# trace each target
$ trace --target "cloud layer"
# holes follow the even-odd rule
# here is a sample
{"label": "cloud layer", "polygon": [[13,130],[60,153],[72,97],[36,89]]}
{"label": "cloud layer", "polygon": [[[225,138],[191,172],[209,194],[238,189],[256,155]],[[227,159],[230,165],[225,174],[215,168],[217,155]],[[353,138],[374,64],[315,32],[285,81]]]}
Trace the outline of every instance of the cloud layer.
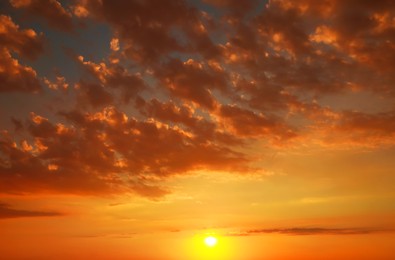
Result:
{"label": "cloud layer", "polygon": [[[268,150],[302,146],[318,146],[324,149],[393,146],[395,134],[394,117],[394,86],[395,29],[394,16],[395,6],[390,0],[373,4],[368,1],[298,1],[272,0],[264,5],[259,1],[128,1],[121,4],[116,1],[85,0],[61,3],[55,0],[41,1],[11,1],[9,6],[14,12],[43,19],[49,25],[33,29],[17,26],[18,16],[1,15],[0,40],[0,90],[4,96],[13,93],[39,93],[41,98],[52,104],[31,105],[30,112],[16,118],[6,105],[1,106],[16,127],[2,126],[0,145],[0,186],[2,192],[23,193],[34,192],[100,194],[131,192],[154,198],[166,195],[170,191],[160,183],[169,176],[187,174],[197,170],[217,170],[239,173],[258,172],[264,170],[256,166],[256,158],[245,151],[257,142]],[[90,24],[102,24],[111,32],[107,53],[99,58],[83,54],[89,43],[80,40]],[[61,62],[53,61],[44,51],[46,32],[50,37],[54,32],[62,34],[67,32],[71,40],[80,43],[80,47],[51,38],[48,44],[54,49],[62,47],[77,73],[70,73],[71,69]],[[365,108],[359,96],[368,96],[376,110]],[[46,71],[39,65],[51,60],[56,71]],[[104,39],[98,31],[95,42]],[[348,102],[336,102],[346,96]]]}

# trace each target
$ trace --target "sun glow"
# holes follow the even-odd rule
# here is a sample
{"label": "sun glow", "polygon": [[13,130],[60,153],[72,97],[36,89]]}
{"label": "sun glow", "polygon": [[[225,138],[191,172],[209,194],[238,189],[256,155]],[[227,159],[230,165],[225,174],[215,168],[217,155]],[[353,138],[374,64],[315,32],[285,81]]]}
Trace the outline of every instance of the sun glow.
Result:
{"label": "sun glow", "polygon": [[216,238],[212,236],[209,236],[205,238],[204,241],[205,244],[210,247],[214,247],[217,243],[217,238]]}
{"label": "sun glow", "polygon": [[226,231],[218,230],[207,230],[207,232],[194,234],[189,243],[188,241],[187,244],[186,251],[188,256],[182,259],[195,260],[229,260],[242,259],[244,258],[234,257],[238,254],[233,250],[237,248],[233,241],[234,237],[227,236],[223,236],[221,233]]}

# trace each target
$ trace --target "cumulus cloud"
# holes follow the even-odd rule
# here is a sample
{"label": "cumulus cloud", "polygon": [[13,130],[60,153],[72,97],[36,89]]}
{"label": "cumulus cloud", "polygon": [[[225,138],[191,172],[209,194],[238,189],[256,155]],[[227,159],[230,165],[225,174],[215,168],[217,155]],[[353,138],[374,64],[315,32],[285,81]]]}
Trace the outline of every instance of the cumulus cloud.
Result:
{"label": "cumulus cloud", "polygon": [[172,60],[155,71],[156,76],[161,80],[163,85],[169,90],[172,95],[179,97],[185,100],[191,101],[198,105],[211,110],[215,108],[216,104],[215,98],[212,95],[212,90],[216,89],[224,91],[227,89],[226,73],[222,70],[214,67],[214,68],[202,63],[197,62],[191,59],[183,63],[179,60]]}
{"label": "cumulus cloud", "polygon": [[36,34],[35,30],[27,29],[21,30],[18,25],[15,24],[9,16],[0,15],[0,43],[2,46],[0,49],[0,92],[36,92],[41,89],[41,85],[39,79],[35,70],[31,67],[20,64],[18,60],[12,57],[11,52],[14,52],[25,58],[32,59],[36,59],[43,51],[43,41],[42,36]]}
{"label": "cumulus cloud", "polygon": [[34,30],[30,29],[26,29],[20,30],[19,26],[15,24],[9,16],[0,15],[0,43],[2,46],[2,48],[6,48],[7,50],[11,50],[22,56],[30,59],[34,59],[38,57],[43,51],[43,40],[42,35],[38,35]]}
{"label": "cumulus cloud", "polygon": [[147,85],[141,77],[141,73],[133,73],[129,72],[126,68],[121,65],[117,64],[108,64],[104,62],[99,63],[95,63],[90,61],[86,61],[83,56],[78,56],[77,60],[83,67],[87,71],[102,85],[106,86],[108,88],[119,89],[121,96],[119,97],[123,102],[127,103],[133,98],[137,96],[137,94],[147,87]]}
{"label": "cumulus cloud", "polygon": [[21,65],[16,59],[12,58],[11,54],[4,48],[0,50],[0,81],[1,83],[0,88],[0,92],[36,92],[41,89],[41,85],[36,72],[33,68],[26,66]]}

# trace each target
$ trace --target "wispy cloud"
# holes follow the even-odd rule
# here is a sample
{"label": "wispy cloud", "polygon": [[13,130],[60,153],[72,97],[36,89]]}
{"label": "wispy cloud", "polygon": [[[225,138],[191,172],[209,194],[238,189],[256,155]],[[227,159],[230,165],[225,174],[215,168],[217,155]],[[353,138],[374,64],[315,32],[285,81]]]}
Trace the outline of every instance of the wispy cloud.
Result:
{"label": "wispy cloud", "polygon": [[231,236],[251,236],[255,235],[276,234],[291,235],[295,236],[304,235],[359,235],[379,233],[388,232],[394,232],[394,229],[386,229],[368,228],[364,227],[360,228],[336,228],[314,227],[293,227],[291,228],[279,228],[257,229],[253,229],[240,232],[232,232],[226,235]]}
{"label": "wispy cloud", "polygon": [[29,210],[20,209],[16,209],[11,206],[11,205],[4,203],[0,203],[0,219],[18,218],[29,217],[53,217],[65,215],[63,213],[52,211]]}

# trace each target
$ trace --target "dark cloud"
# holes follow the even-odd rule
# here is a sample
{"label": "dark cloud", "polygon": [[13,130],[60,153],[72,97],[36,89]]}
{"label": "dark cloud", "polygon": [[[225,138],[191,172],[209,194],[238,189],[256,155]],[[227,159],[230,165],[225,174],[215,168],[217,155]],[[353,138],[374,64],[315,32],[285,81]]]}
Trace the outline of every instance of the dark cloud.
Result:
{"label": "dark cloud", "polygon": [[4,49],[0,49],[0,92],[37,92],[41,90],[41,85],[36,73],[34,69],[30,67],[21,65],[17,60],[13,58],[7,50],[3,48]]}
{"label": "dark cloud", "polygon": [[159,186],[148,176],[156,176],[160,178],[199,169],[228,170],[226,169],[240,170],[247,169],[247,160],[244,155],[234,151],[223,144],[211,143],[205,138],[201,136],[197,137],[178,127],[172,127],[155,120],[139,121],[134,118],[128,118],[127,115],[113,107],[106,107],[102,111],[94,113],[68,112],[62,113],[63,117],[68,121],[69,125],[59,123],[55,124],[43,117],[33,114],[26,126],[34,141],[30,142],[24,141],[18,145],[14,143],[8,134],[4,133],[1,140],[0,153],[4,160],[1,166],[0,184],[3,192],[48,192],[102,194],[125,192],[135,192],[141,195],[154,198],[169,193]]}
{"label": "dark cloud", "polygon": [[62,216],[63,214],[58,212],[48,211],[28,210],[19,209],[15,209],[8,204],[0,202],[0,219],[18,218],[29,217],[51,217]]}
{"label": "dark cloud", "polygon": [[[44,48],[43,39],[42,35],[38,35],[34,30],[30,29],[26,29],[20,30],[18,25],[15,24],[9,16],[0,15],[0,44],[2,45],[2,49],[11,50],[26,58],[33,59],[37,58],[39,54],[43,52]],[[4,54],[0,55],[4,57]]]}
{"label": "dark cloud", "polygon": [[[194,32],[193,28],[199,23],[197,10],[189,6],[183,1],[177,1],[165,2],[157,0],[117,2],[104,0],[104,1],[91,0],[82,2],[80,5],[92,15],[111,24],[125,42],[125,52],[128,56],[141,63],[151,63],[159,60],[162,56],[174,51],[181,52],[188,50],[188,44],[181,44],[172,32],[172,29],[189,38],[199,39],[199,32]],[[188,42],[193,45],[196,42]]]}
{"label": "dark cloud", "polygon": [[294,227],[296,228],[270,229],[255,229],[237,233],[238,232],[227,234],[230,236],[250,236],[254,235],[277,234],[291,235],[295,236],[302,235],[364,235],[384,232],[388,232],[386,230],[367,228],[332,228],[310,227]]}
{"label": "dark cloud", "polygon": [[[77,50],[68,50],[81,74],[72,82],[60,67],[55,80],[50,75],[43,75],[42,81],[51,89],[48,99],[67,101],[67,106],[55,105],[45,112],[41,111],[46,104],[40,104],[40,114],[33,104],[30,118],[17,118],[9,111],[16,132],[2,127],[0,147],[0,187],[3,192],[42,192],[92,194],[131,192],[155,199],[172,191],[161,185],[164,178],[197,170],[218,170],[234,172],[255,171],[256,157],[248,155],[248,145],[257,142],[266,145],[265,149],[313,144],[322,146],[375,147],[394,144],[395,131],[393,106],[369,112],[360,104],[354,108],[335,101],[348,94],[350,104],[357,103],[357,96],[362,93],[387,104],[394,102],[394,23],[395,7],[391,0],[373,4],[368,1],[321,1],[305,0],[297,1],[273,0],[263,7],[261,1],[205,0],[203,6],[212,5],[204,12],[195,1],[164,1],[158,0],[138,1],[81,0],[73,2],[70,8],[78,19],[108,26],[113,34],[107,41],[108,57],[85,57]],[[43,52],[43,36],[30,29],[20,29],[9,16],[2,15],[0,33],[1,53],[0,92],[36,92],[41,89],[40,82],[33,67],[21,65],[13,55],[33,59]],[[14,1],[10,2],[18,11],[41,16],[58,29],[72,31],[71,15],[56,0],[36,1]],[[97,41],[103,40],[98,34]]]}
{"label": "dark cloud", "polygon": [[65,31],[70,31],[73,29],[72,16],[69,12],[65,10],[61,4],[56,0],[10,0],[11,5],[15,8],[20,8],[25,10],[27,14],[31,15],[36,16],[45,20],[49,26]]}
{"label": "dark cloud", "polygon": [[0,43],[3,47],[0,47],[0,92],[38,92],[41,88],[40,82],[36,72],[32,67],[21,65],[17,59],[13,58],[11,52],[14,52],[23,57],[30,59],[36,59],[43,51],[43,40],[41,36],[37,35],[35,31],[31,29],[20,30],[18,25],[15,24],[9,16],[0,15]]}
{"label": "dark cloud", "polygon": [[94,107],[102,107],[113,104],[113,97],[110,92],[107,91],[103,86],[93,83],[88,83],[84,81],[80,81],[76,86],[80,92],[80,103],[82,104],[87,103]]}
{"label": "dark cloud", "polygon": [[155,71],[155,75],[160,79],[163,86],[165,86],[172,95],[179,97],[185,100],[191,101],[198,105],[211,110],[215,108],[216,104],[215,98],[212,95],[211,91],[217,89],[221,91],[226,91],[227,87],[227,76],[225,72],[218,68],[208,66],[205,64],[190,59],[184,63],[179,60],[172,60]]}
{"label": "dark cloud", "polygon": [[232,128],[236,135],[241,136],[245,136],[249,137],[254,136],[268,136],[279,137],[280,139],[285,138],[285,139],[294,137],[296,135],[292,129],[288,127],[278,118],[271,116],[266,116],[261,114],[257,114],[252,111],[248,110],[232,105],[228,105],[226,106],[221,106],[219,114],[224,121]]}
{"label": "dark cloud", "polygon": [[[133,98],[137,96],[143,90],[148,88],[147,84],[144,81],[141,76],[141,73],[136,73],[132,74],[125,68],[121,65],[116,63],[114,64],[107,64],[103,62],[97,64],[93,62],[84,60],[84,57],[78,55],[77,60],[83,67],[86,70],[102,85],[109,89],[116,89],[120,91],[118,98],[123,102],[127,103]],[[101,92],[102,99],[105,95],[108,102],[111,99],[107,91],[102,88],[97,92]],[[87,95],[87,97],[92,97],[96,91],[92,91],[91,95]],[[105,90],[106,94],[104,94]]]}
{"label": "dark cloud", "polygon": [[216,123],[196,115],[196,109],[185,104],[178,105],[173,102],[167,102],[163,103],[156,99],[153,99],[148,102],[141,100],[139,105],[140,113],[148,117],[156,118],[158,120],[166,123],[175,124],[184,129],[191,132],[195,138],[201,142],[206,142],[209,140],[224,144],[234,144],[232,145],[240,144],[241,139],[236,136],[217,127]]}
{"label": "dark cloud", "polygon": [[233,0],[202,0],[208,4],[215,6],[219,8],[225,8],[230,12],[233,14],[238,16],[242,16],[247,14],[255,8],[257,8],[259,1],[257,0],[247,0],[243,1]]}

